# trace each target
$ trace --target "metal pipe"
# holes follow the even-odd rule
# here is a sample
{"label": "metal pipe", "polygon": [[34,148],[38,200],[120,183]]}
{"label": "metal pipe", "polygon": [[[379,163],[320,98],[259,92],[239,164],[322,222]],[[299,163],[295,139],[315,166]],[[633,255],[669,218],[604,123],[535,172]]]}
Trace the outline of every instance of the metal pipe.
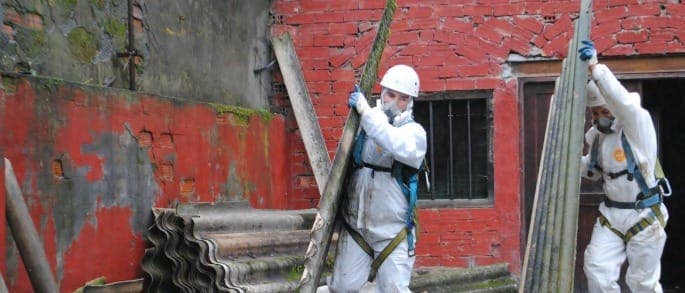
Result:
{"label": "metal pipe", "polygon": [[135,40],[134,36],[133,21],[133,0],[127,0],[128,12],[128,37],[129,45],[128,43],[129,65],[129,90],[136,90],[135,71],[135,58],[136,56],[134,40]]}
{"label": "metal pipe", "polygon": [[11,164],[7,158],[4,158],[5,170],[5,184],[7,192],[6,208],[8,223],[30,279],[34,291],[39,292],[59,292],[59,290],[46,256],[41,239],[39,237],[30,215]]}
{"label": "metal pipe", "polygon": [[447,181],[448,183],[448,192],[451,199],[457,198],[455,193],[453,181],[455,176],[454,171],[453,147],[453,134],[452,136],[453,129],[452,124],[453,120],[452,107],[452,102],[448,100],[448,105],[449,137],[449,176]]}
{"label": "metal pipe", "polygon": [[467,161],[467,166],[468,180],[467,184],[468,190],[468,199],[472,199],[473,194],[472,193],[472,182],[473,178],[472,173],[472,158],[471,125],[471,111],[470,104],[471,100],[466,100],[467,109],[467,154],[468,152]]}

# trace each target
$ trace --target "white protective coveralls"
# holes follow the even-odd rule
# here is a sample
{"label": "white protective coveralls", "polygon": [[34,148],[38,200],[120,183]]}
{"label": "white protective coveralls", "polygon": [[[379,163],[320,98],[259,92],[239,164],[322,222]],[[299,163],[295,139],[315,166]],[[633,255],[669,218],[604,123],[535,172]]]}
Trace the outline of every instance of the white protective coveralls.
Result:
{"label": "white protective coveralls", "polygon": [[[405,226],[408,210],[408,202],[396,180],[389,172],[375,171],[365,166],[354,171],[348,186],[346,202],[343,207],[344,218],[351,228],[359,233],[378,255]],[[413,121],[411,108],[394,117],[392,125],[379,107],[364,111],[361,117],[361,126],[368,135],[362,151],[362,158],[365,163],[382,167],[391,167],[395,160],[417,169],[421,166],[426,152],[426,133],[421,125]],[[338,241],[337,257],[334,266],[334,270],[329,287],[334,292],[358,292],[367,281],[373,259],[363,251],[344,228]],[[408,288],[415,257],[409,256],[407,240],[405,238],[380,266],[376,278],[376,292],[410,292]]]}
{"label": "white protective coveralls", "polygon": [[[629,93],[620,83],[609,69],[604,64],[596,64],[592,71],[592,77],[605,101],[606,105],[615,118],[612,128],[613,132],[609,134],[600,133],[594,125],[584,136],[591,149],[597,134],[599,143],[598,156],[598,163],[605,173],[594,169],[591,177],[586,170],[591,159],[589,153],[582,158],[581,174],[592,180],[604,179],[604,192],[610,200],[624,202],[634,202],[640,190],[636,180],[629,181],[626,175],[611,179],[605,172],[619,172],[627,168],[627,164],[621,141],[621,133],[625,134],[648,187],[654,187],[657,183],[654,172],[657,158],[657,143],[655,129],[649,113],[640,104],[640,96],[636,93]],[[598,220],[594,226],[590,242],[585,251],[584,266],[590,292],[621,292],[617,283],[622,265],[627,258],[629,265],[626,276],[626,282],[632,292],[663,292],[660,283],[660,260],[666,239],[664,228],[657,221],[631,238],[627,244],[607,227],[601,225]],[[602,202],[598,208],[612,227],[624,234],[631,227],[651,213],[651,209],[621,209],[607,206]],[[666,207],[661,202],[660,207],[665,223],[668,218]]]}

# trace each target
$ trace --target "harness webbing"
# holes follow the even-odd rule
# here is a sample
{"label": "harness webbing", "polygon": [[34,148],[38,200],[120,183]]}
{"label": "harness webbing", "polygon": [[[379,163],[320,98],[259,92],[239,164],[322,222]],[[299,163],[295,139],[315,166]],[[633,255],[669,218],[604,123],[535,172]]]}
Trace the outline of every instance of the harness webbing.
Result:
{"label": "harness webbing", "polygon": [[612,231],[616,235],[623,240],[623,242],[627,244],[630,240],[633,237],[651,225],[656,221],[658,221],[662,228],[665,228],[665,221],[660,209],[660,205],[651,205],[651,211],[648,216],[643,218],[627,230],[625,234],[622,233],[618,230],[612,227],[610,223],[606,217],[601,213],[598,219],[601,225],[606,227]]}
{"label": "harness webbing", "polygon": [[350,226],[349,225],[345,220],[342,220],[345,229],[360,247],[369,257],[374,258],[374,251],[372,247],[367,243],[359,233]]}
{"label": "harness webbing", "polygon": [[372,247],[363,239],[363,237],[344,221],[344,226],[347,231],[353,239],[362,249],[368,255],[373,259],[368,279],[369,282],[372,282],[375,278],[377,274],[378,270],[382,264],[387,258],[397,247],[402,241],[406,239],[408,235],[412,235],[408,227],[404,227],[378,255],[377,257],[374,257],[374,251]]}
{"label": "harness webbing", "polygon": [[[651,225],[657,220],[663,229],[665,226],[665,221],[660,209],[662,198],[659,187],[649,188],[641,171],[636,163],[631,147],[627,140],[625,133],[621,133],[621,141],[623,150],[626,157],[627,169],[618,173],[619,175],[627,174],[629,180],[635,179],[641,191],[636,197],[636,202],[619,202],[611,200],[606,196],[604,201],[606,206],[622,209],[643,209],[649,207],[651,211],[648,216],[643,218],[627,230],[625,234],[615,229],[604,215],[601,213],[598,219],[601,225],[609,229],[627,244],[631,238]],[[593,145],[591,156],[591,166],[596,163],[596,153],[595,146],[597,143],[597,136]],[[610,176],[613,180],[616,177]]]}
{"label": "harness webbing", "polygon": [[404,239],[409,235],[411,235],[411,232],[409,232],[409,228],[404,227],[380,253],[377,258],[374,259],[371,265],[371,269],[369,274],[368,281],[371,282],[375,279],[378,270],[382,264],[387,258]]}
{"label": "harness webbing", "polygon": [[648,187],[644,177],[637,164],[636,163],[631,147],[626,138],[624,133],[622,133],[621,138],[622,146],[626,157],[628,174],[633,175],[637,182],[644,196],[651,196],[650,192],[650,188]]}

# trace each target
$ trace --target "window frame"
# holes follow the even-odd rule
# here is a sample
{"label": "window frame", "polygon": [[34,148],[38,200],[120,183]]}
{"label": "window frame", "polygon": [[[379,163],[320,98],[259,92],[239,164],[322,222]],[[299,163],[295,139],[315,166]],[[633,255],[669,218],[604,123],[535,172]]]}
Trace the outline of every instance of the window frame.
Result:
{"label": "window frame", "polygon": [[[487,195],[485,198],[479,198],[431,199],[419,199],[416,205],[420,208],[436,208],[447,207],[452,208],[457,207],[461,208],[482,207],[490,207],[494,206],[494,150],[493,140],[494,128],[493,97],[494,90],[472,90],[468,91],[446,91],[421,95],[416,99],[415,103],[455,100],[485,100],[485,105],[487,113],[487,137],[486,139],[488,148],[486,156],[487,158],[487,174],[488,178]],[[427,125],[423,128],[427,130],[428,144],[428,149],[432,149],[432,143],[433,137],[432,133],[433,129]],[[429,162],[433,162],[435,158],[426,158]],[[435,152],[430,152],[431,156]],[[421,173],[420,176],[425,176]]]}

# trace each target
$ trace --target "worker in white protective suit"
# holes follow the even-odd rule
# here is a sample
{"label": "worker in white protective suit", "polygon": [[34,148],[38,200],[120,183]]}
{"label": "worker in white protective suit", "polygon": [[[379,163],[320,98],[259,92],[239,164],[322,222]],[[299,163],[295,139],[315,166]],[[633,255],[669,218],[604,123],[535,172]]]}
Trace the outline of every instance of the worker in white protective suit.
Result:
{"label": "worker in white protective suit", "polygon": [[[329,283],[329,289],[334,292],[358,292],[367,281],[375,279],[377,292],[410,292],[408,288],[414,263],[416,182],[416,175],[422,164],[426,151],[426,132],[421,125],[412,120],[413,101],[419,94],[419,77],[411,67],[397,64],[388,70],[380,83],[382,87],[380,105],[372,109],[358,88],[349,96],[348,105],[360,114],[362,131],[355,141],[353,171],[347,187],[347,196],[343,206],[344,227],[337,245],[337,254],[333,274]],[[399,173],[409,174],[413,181],[400,178]]]}
{"label": "worker in white protective suit", "polygon": [[591,180],[603,179],[606,197],[599,207],[600,215],[593,229],[591,240],[585,251],[584,268],[590,292],[620,292],[618,281],[622,264],[627,260],[629,264],[626,275],[626,282],[632,292],[663,292],[660,283],[660,260],[666,239],[664,228],[668,218],[668,213],[662,199],[662,193],[658,187],[654,172],[657,159],[657,142],[655,128],[649,113],[640,105],[640,96],[636,93],[627,91],[605,65],[597,63],[596,51],[591,41],[584,41],[580,51],[580,60],[588,61],[591,77],[588,87],[587,106],[591,109],[594,125],[584,134],[589,147],[588,155],[583,156],[581,174]]}

